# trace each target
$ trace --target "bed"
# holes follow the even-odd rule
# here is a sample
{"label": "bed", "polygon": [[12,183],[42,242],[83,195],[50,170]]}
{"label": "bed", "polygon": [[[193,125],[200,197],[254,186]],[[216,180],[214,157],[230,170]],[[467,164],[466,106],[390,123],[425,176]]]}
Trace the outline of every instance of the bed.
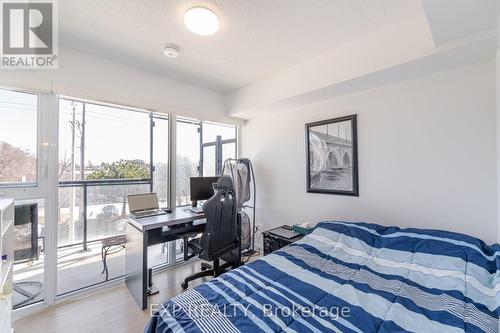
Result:
{"label": "bed", "polygon": [[190,332],[234,333],[239,332],[438,332],[499,332],[500,278],[500,248],[498,244],[488,246],[476,238],[452,232],[379,226],[374,224],[330,221],[320,223],[313,232],[299,241],[271,254],[178,295],[161,306],[146,327],[145,333]]}

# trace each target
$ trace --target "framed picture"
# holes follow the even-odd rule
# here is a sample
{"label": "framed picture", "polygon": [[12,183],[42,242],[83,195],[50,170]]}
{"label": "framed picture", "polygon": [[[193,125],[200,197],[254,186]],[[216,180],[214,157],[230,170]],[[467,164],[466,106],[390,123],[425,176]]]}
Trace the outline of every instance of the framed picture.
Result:
{"label": "framed picture", "polygon": [[316,193],[322,193],[343,195],[358,196],[358,169],[357,146],[357,114],[343,117],[311,123],[306,124],[306,145],[307,177],[306,181],[307,192]]}

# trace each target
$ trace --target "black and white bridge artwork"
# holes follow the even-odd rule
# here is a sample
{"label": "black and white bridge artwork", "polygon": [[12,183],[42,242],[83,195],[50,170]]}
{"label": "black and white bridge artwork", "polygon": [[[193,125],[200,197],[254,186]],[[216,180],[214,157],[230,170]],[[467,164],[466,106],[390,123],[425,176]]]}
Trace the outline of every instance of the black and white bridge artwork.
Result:
{"label": "black and white bridge artwork", "polygon": [[306,124],[308,168],[307,178],[308,192],[312,192],[336,194],[357,195],[357,166],[356,131],[356,118],[351,116]]}

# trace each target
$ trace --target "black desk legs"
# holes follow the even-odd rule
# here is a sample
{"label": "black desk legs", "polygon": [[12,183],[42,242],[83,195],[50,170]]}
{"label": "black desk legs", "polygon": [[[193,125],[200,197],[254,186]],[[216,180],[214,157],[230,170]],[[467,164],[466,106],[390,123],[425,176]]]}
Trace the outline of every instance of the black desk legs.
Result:
{"label": "black desk legs", "polygon": [[153,295],[159,293],[159,289],[155,286],[153,284],[153,276],[152,268],[149,268],[148,271],[148,288],[147,292],[148,296]]}
{"label": "black desk legs", "polygon": [[[171,228],[167,231],[163,231],[161,226],[144,231],[129,221],[126,226],[126,235],[127,241],[125,245],[126,252],[125,257],[125,271],[126,275],[125,280],[128,289],[140,308],[144,310],[148,307],[148,296],[160,292],[152,283],[152,270],[148,270],[148,246],[160,244],[182,238],[184,238],[185,255],[190,256],[187,247],[189,237],[194,234],[203,232],[205,225],[201,224],[194,225],[193,223],[183,222],[179,222],[176,228]],[[200,219],[200,214],[192,216],[193,221]]]}

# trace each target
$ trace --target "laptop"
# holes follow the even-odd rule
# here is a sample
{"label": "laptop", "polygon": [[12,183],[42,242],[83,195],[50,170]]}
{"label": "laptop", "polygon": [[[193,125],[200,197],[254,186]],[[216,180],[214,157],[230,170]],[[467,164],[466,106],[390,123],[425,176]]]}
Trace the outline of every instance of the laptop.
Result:
{"label": "laptop", "polygon": [[158,198],[156,193],[146,193],[144,194],[140,194],[128,195],[128,203],[131,216],[135,218],[142,218],[154,216],[159,215],[166,214],[166,212],[159,208],[159,203]]}

